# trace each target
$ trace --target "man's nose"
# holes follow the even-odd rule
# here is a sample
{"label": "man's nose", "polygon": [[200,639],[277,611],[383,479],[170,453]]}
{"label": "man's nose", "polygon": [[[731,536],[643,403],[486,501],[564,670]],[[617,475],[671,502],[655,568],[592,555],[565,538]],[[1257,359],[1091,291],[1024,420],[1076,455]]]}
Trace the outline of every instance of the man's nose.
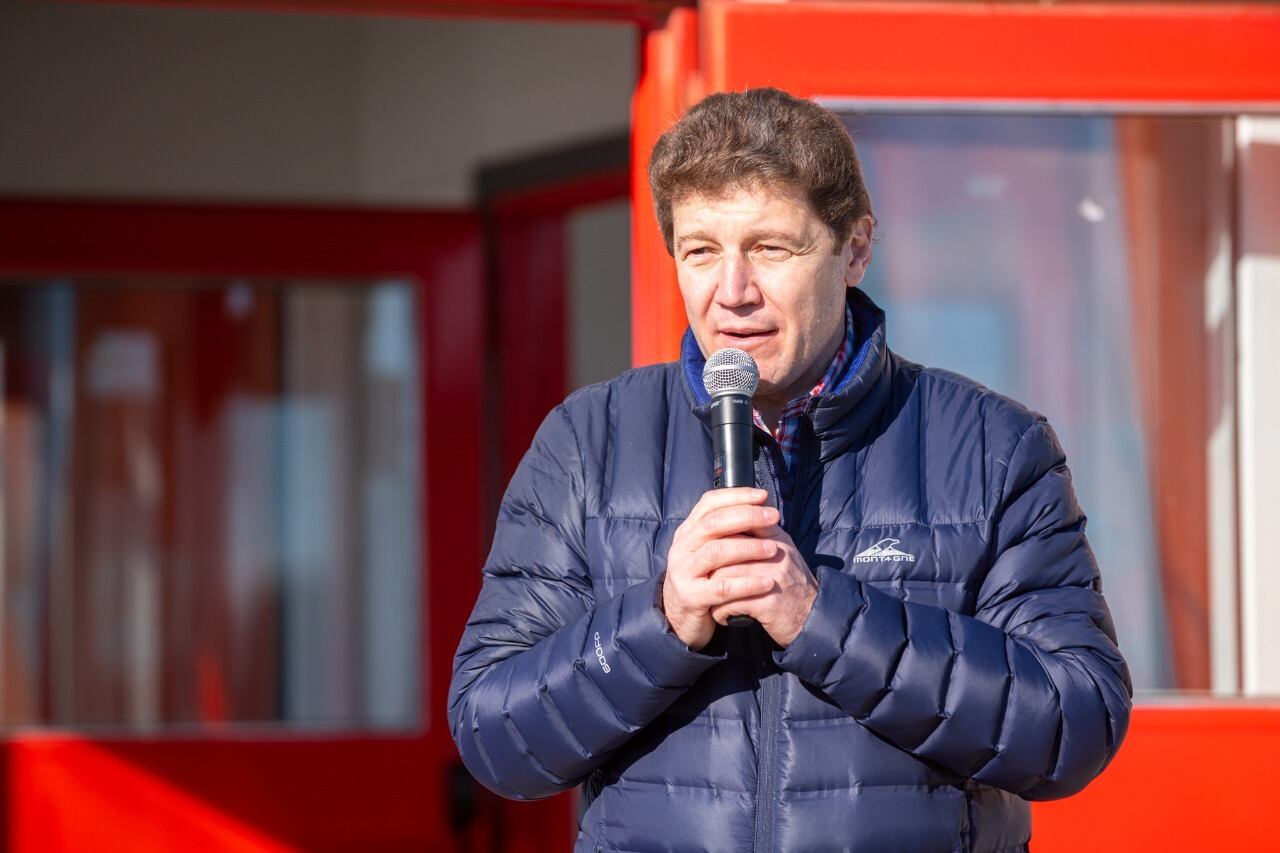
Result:
{"label": "man's nose", "polygon": [[724,307],[731,308],[754,304],[760,300],[760,291],[756,282],[752,266],[746,258],[726,255],[720,266],[720,276],[717,284],[716,301]]}

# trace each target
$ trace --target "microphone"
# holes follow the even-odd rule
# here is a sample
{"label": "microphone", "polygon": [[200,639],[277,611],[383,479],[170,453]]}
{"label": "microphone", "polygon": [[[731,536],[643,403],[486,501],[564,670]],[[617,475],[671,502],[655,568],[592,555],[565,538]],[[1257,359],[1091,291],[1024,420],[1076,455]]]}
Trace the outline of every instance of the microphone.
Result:
{"label": "microphone", "polygon": [[[724,348],[713,354],[706,362],[703,373],[704,386],[711,397],[711,410],[714,488],[755,487],[752,441],[753,437],[753,413],[752,398],[759,384],[759,370],[753,359],[744,351],[734,348]],[[728,626],[741,627],[753,624],[756,620],[744,615],[733,615],[727,621]]]}
{"label": "microphone", "polygon": [[752,398],[758,387],[759,373],[754,360],[744,351],[734,348],[724,348],[713,354],[706,362],[703,373],[704,385],[711,398],[714,488],[751,487],[755,486],[752,447],[753,415]]}

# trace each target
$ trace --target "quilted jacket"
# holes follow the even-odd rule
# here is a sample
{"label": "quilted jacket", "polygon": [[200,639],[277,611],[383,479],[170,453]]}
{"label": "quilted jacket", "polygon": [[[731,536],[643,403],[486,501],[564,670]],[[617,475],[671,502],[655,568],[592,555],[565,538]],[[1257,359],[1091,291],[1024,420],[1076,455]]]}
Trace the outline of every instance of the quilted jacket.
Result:
{"label": "quilted jacket", "polygon": [[638,369],[572,394],[546,418],[504,496],[480,594],[457,652],[449,698],[448,723],[466,765],[479,781],[505,797],[535,800],[582,784],[579,851],[1025,851],[1031,831],[1028,801],[1078,792],[1108,764],[1127,731],[1131,689],[1060,443],[1043,417],[961,376],[911,363],[887,349],[884,314],[861,290],[850,290],[860,349],[844,379],[807,406],[793,478],[778,478],[771,452],[757,453],[757,480],[783,509],[783,524],[817,578],[818,597],[798,637],[782,650],[759,628],[718,628],[710,646],[694,652],[673,634],[660,608],[666,554],[676,529],[711,483],[711,447],[701,354],[687,333],[680,362]]}

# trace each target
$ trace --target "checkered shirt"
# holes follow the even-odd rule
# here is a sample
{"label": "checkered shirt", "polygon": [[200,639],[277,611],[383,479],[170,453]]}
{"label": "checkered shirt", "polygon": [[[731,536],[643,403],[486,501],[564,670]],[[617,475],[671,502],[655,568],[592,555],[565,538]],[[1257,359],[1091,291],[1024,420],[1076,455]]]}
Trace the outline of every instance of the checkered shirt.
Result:
{"label": "checkered shirt", "polygon": [[799,429],[806,405],[811,398],[819,395],[844,372],[855,349],[855,333],[851,308],[845,305],[845,335],[829,367],[821,379],[808,393],[794,398],[787,403],[782,412],[776,431],[770,432],[758,410],[752,409],[755,426],[774,437],[784,465],[784,470],[779,474],[789,478],[793,471],[795,459],[798,452]]}

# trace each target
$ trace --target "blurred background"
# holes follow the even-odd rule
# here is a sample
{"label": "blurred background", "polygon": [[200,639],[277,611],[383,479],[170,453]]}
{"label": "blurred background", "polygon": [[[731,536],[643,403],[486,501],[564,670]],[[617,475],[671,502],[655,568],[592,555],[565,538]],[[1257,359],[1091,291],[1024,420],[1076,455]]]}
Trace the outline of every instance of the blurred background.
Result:
{"label": "blurred background", "polygon": [[655,137],[706,92],[769,84],[817,99],[841,115],[857,144],[881,228],[865,289],[888,311],[890,345],[906,358],[966,374],[1045,413],[1065,445],[1138,697],[1130,739],[1113,765],[1084,795],[1035,808],[1037,850],[1276,849],[1260,815],[1280,738],[1280,312],[1280,9],[1263,5],[645,2],[641,0],[228,0],[70,3],[17,0],[0,13],[0,850],[569,850],[575,830],[574,796],[521,805],[489,796],[462,769],[443,719],[451,659],[475,594],[499,495],[543,415],[571,389],[674,355],[685,320],[642,172]]}

